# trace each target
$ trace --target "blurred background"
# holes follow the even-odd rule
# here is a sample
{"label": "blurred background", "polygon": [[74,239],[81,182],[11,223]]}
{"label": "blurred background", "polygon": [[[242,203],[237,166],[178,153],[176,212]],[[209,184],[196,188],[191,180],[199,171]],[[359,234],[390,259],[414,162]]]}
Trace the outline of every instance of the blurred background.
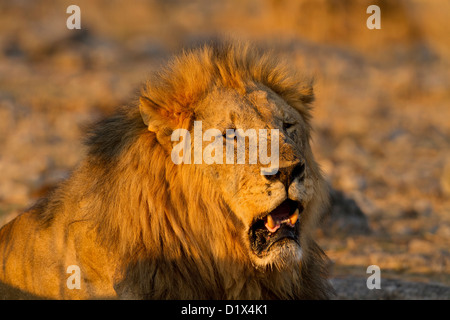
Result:
{"label": "blurred background", "polygon": [[[261,48],[273,50],[290,61],[293,67],[315,78],[314,140],[313,148],[332,188],[332,209],[317,232],[318,240],[332,261],[332,276],[340,298],[450,298],[450,2],[446,0],[377,1],[373,0],[237,0],[223,1],[141,0],[75,1],[16,0],[0,2],[0,226],[9,221],[66,177],[83,156],[84,150],[81,141],[84,126],[110,113],[118,106],[133,103],[146,77],[172,54],[207,41],[223,37],[251,41]],[[67,6],[77,4],[81,10],[81,30],[66,29]],[[381,30],[368,30],[366,8],[373,3],[381,8]],[[379,265],[382,290],[368,290],[366,285],[368,265]]]}

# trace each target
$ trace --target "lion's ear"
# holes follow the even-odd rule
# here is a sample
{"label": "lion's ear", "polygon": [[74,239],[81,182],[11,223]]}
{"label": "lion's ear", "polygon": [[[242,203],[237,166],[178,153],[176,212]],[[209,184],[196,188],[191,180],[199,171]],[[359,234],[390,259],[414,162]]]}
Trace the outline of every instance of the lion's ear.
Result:
{"label": "lion's ear", "polygon": [[152,109],[150,106],[150,99],[146,98],[141,96],[140,99],[140,106],[139,104],[140,113],[144,123],[148,126],[150,121],[150,114],[152,110]]}
{"label": "lion's ear", "polygon": [[141,116],[143,121],[147,126],[149,131],[156,134],[156,138],[161,145],[170,145],[170,137],[173,131],[172,122],[167,111],[163,108],[147,97],[141,95],[140,100],[140,105],[139,105]]}
{"label": "lion's ear", "polygon": [[141,116],[144,122],[147,126],[149,131],[156,133],[160,131],[167,131],[169,126],[169,120],[165,114],[164,109],[147,97],[141,95],[140,100],[140,105],[139,105]]}

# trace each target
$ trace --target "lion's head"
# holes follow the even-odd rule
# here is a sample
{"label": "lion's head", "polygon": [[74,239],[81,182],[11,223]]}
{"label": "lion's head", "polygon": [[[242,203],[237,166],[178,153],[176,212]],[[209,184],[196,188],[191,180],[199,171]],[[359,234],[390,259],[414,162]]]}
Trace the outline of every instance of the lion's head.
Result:
{"label": "lion's head", "polygon": [[[223,201],[228,209],[227,218],[233,217],[243,245],[252,264],[260,269],[275,266],[278,270],[298,264],[310,243],[311,233],[320,214],[327,202],[327,194],[322,176],[313,156],[310,145],[310,104],[313,99],[311,82],[294,74],[288,67],[271,56],[258,53],[255,49],[244,45],[226,45],[218,47],[206,46],[202,49],[186,52],[172,61],[168,68],[149,81],[140,100],[140,112],[149,131],[155,133],[157,140],[168,154],[175,154],[184,160],[177,163],[181,169],[208,179],[218,195],[218,201]],[[264,145],[267,149],[265,154],[272,163],[262,162],[260,150]],[[242,145],[245,149],[245,158],[239,158],[238,150],[242,151]],[[180,128],[189,134],[180,137]],[[272,158],[274,152],[278,154],[278,159]],[[218,219],[211,223],[221,223]]]}

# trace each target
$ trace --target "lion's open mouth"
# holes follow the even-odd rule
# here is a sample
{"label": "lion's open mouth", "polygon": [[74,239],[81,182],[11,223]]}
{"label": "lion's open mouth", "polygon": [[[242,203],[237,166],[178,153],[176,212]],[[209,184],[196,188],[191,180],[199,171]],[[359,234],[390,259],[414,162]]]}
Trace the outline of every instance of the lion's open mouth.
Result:
{"label": "lion's open mouth", "polygon": [[281,240],[292,240],[298,242],[299,216],[303,210],[303,206],[299,203],[293,200],[287,199],[276,208],[261,219],[257,219],[251,226],[249,230],[249,235],[251,248],[255,254],[261,257],[268,253],[270,249],[273,245]]}

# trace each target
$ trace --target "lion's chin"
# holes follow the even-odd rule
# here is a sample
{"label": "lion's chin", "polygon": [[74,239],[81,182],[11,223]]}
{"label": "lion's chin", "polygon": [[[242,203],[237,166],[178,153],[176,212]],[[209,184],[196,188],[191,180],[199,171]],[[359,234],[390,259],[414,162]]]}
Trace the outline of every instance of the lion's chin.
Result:
{"label": "lion's chin", "polygon": [[295,241],[287,239],[283,239],[276,243],[262,256],[257,256],[253,255],[253,260],[254,264],[258,269],[267,270],[275,270],[281,271],[296,266],[300,263],[302,256],[302,250],[299,244]]}

